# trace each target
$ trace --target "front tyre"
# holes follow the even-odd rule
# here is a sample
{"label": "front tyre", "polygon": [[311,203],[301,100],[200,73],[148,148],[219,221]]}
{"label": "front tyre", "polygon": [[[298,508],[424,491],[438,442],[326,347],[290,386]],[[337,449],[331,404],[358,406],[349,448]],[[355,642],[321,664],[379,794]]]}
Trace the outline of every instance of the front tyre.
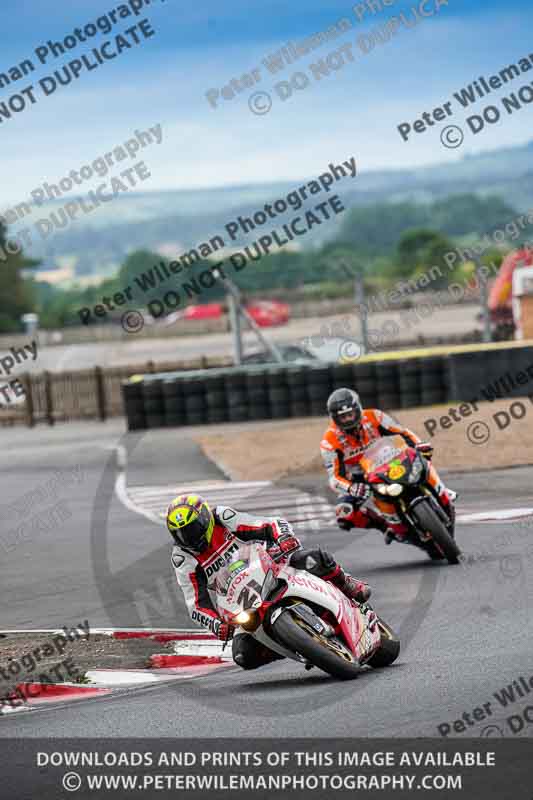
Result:
{"label": "front tyre", "polygon": [[[461,555],[461,551],[441,520],[430,505],[429,501],[426,500],[417,504],[412,511],[413,516],[415,517],[422,531],[430,533],[432,537],[432,543],[437,552],[447,559],[450,564],[458,564]],[[435,559],[435,556],[430,553],[431,557]]]}
{"label": "front tyre", "polygon": [[315,631],[301,618],[293,616],[288,607],[276,620],[271,626],[272,633],[276,639],[288,649],[302,656],[307,661],[332,676],[343,679],[354,679],[361,671],[360,666],[354,655],[336,638],[332,639],[322,636]]}
{"label": "front tyre", "polygon": [[382,619],[378,617],[378,625],[381,637],[381,643],[378,649],[366,663],[368,665],[374,668],[380,668],[388,666],[394,662],[398,657],[400,652],[400,641],[394,632]]}

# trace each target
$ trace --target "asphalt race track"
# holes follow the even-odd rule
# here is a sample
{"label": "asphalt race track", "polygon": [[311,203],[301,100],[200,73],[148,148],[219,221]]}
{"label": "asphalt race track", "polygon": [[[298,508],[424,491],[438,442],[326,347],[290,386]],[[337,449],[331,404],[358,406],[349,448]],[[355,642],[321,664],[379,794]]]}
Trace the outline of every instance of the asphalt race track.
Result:
{"label": "asphalt race track", "polygon": [[[6,716],[0,720],[0,737],[113,736],[280,736],[363,736],[426,737],[439,735],[436,727],[494,699],[492,694],[520,676],[531,677],[533,525],[504,522],[458,524],[457,537],[468,557],[464,565],[453,567],[431,564],[421,552],[397,545],[385,548],[379,533],[347,534],[329,526],[306,533],[305,543],[324,543],[350,571],[372,583],[374,608],[402,634],[402,654],[394,666],[382,671],[368,671],[354,681],[342,683],[314,670],[307,673],[296,663],[280,662],[251,673],[235,668],[179,683],[125,691],[117,696]],[[123,506],[114,492],[116,472],[113,447],[123,438],[122,423],[67,425],[52,429],[2,431],[4,462],[2,512],[24,494],[45,485],[59,468],[64,478],[46,507],[62,500],[70,516],[47,532],[37,531],[31,521],[38,509],[26,511],[23,534],[1,539],[4,599],[2,628],[57,627],[88,619],[91,626],[151,624],[158,627],[191,626],[177,590],[172,586],[165,529]],[[220,478],[221,474],[181,432],[156,431],[137,439],[125,438],[130,455],[127,484],[148,486]],[[530,506],[531,468],[517,468],[511,470],[446,476],[449,485],[460,491],[459,513]],[[531,699],[526,696],[507,710],[492,702],[493,713],[459,736],[510,735],[505,717],[519,712]],[[325,490],[301,480],[301,488]],[[520,735],[532,735],[526,723]]]}

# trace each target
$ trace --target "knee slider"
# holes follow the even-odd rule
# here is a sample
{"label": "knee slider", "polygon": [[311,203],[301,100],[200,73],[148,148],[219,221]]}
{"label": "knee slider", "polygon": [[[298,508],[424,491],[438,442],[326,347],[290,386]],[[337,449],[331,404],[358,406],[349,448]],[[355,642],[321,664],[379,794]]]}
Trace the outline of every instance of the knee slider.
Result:
{"label": "knee slider", "polygon": [[335,513],[338,519],[343,519],[349,517],[353,513],[354,509],[352,504],[347,502],[342,502],[335,507]]}

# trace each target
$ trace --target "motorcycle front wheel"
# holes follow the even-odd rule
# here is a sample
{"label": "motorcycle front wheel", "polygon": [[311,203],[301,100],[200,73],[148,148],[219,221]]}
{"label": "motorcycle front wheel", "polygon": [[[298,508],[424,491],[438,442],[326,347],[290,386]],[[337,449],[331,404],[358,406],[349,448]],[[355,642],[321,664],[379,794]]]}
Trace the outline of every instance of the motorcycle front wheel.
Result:
{"label": "motorcycle front wheel", "polygon": [[455,541],[451,536],[443,523],[439,518],[431,506],[428,500],[424,500],[416,505],[412,512],[422,530],[431,534],[433,547],[447,559],[450,564],[458,564],[461,552]]}
{"label": "motorcycle front wheel", "polygon": [[368,665],[374,668],[379,668],[388,666],[394,662],[398,657],[400,652],[400,641],[394,632],[382,619],[378,617],[378,622],[381,638],[381,642],[380,646],[366,663]]}
{"label": "motorcycle front wheel", "polygon": [[289,607],[276,620],[271,627],[274,637],[288,649],[300,655],[308,662],[335,677],[343,679],[353,679],[361,672],[361,668],[355,657],[342,642],[335,638],[330,638],[320,635],[302,619],[291,614]]}

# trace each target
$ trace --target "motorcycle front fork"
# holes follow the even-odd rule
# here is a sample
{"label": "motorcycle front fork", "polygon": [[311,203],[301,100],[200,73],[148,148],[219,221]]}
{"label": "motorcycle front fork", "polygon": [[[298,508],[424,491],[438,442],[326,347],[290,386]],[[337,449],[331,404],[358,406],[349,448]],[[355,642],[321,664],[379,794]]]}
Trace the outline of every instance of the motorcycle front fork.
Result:
{"label": "motorcycle front fork", "polygon": [[[455,509],[450,503],[450,508],[451,514],[449,514],[447,509],[442,506],[440,502],[440,498],[427,486],[421,486],[420,489],[423,494],[430,499],[433,507],[452,536],[454,535]],[[424,542],[431,540],[432,536],[428,532],[419,530],[418,523],[410,514],[410,509],[418,502],[422,502],[424,497],[414,499],[408,506],[405,501],[401,498],[399,505],[402,511],[402,515],[411,528],[416,531],[420,539]]]}

